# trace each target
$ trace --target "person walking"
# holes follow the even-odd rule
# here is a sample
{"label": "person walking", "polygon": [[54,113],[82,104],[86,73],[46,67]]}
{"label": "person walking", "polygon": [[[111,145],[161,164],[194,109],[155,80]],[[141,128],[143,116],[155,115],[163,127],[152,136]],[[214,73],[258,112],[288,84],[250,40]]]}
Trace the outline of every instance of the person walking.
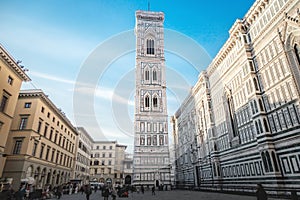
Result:
{"label": "person walking", "polygon": [[257,200],[266,200],[268,199],[267,194],[263,186],[261,186],[263,185],[259,183],[258,185],[257,183],[257,190],[256,192]]}
{"label": "person walking", "polygon": [[144,186],[142,184],[141,189],[142,194],[144,194]]}
{"label": "person walking", "polygon": [[92,195],[92,190],[90,186],[91,185],[86,185],[85,192],[86,196],[86,200],[89,200],[91,193]]}
{"label": "person walking", "polygon": [[112,199],[115,200],[116,200],[117,193],[115,189],[116,188],[112,188],[111,195],[112,195]]}
{"label": "person walking", "polygon": [[155,186],[153,184],[152,189],[152,195],[155,195]]}
{"label": "person walking", "polygon": [[60,199],[62,195],[63,189],[62,185],[61,185],[57,187],[57,189],[56,193],[57,199]]}
{"label": "person walking", "polygon": [[104,187],[104,192],[101,194],[103,194],[104,200],[108,200],[109,194],[109,190],[107,186],[105,189]]}

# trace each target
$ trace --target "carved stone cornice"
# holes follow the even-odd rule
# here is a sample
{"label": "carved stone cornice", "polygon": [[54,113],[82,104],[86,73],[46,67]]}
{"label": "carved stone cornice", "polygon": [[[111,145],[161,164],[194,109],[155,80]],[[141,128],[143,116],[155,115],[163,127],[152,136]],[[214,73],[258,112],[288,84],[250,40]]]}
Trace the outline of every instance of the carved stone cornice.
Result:
{"label": "carved stone cornice", "polygon": [[13,58],[0,43],[0,57],[7,65],[8,66],[23,80],[21,81],[31,81],[31,79],[29,77],[22,69]]}

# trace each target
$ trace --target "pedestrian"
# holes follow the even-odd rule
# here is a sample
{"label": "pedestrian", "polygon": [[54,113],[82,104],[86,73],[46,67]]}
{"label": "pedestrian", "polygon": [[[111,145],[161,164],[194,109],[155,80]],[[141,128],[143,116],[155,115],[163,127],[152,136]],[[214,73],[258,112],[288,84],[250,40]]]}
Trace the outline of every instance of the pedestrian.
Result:
{"label": "pedestrian", "polygon": [[117,193],[115,189],[116,188],[112,188],[111,195],[112,195],[112,199],[115,200],[116,200]]}
{"label": "pedestrian", "polygon": [[141,189],[142,194],[144,194],[144,186],[142,184]]}
{"label": "pedestrian", "polygon": [[152,189],[152,195],[155,195],[155,186],[153,184]]}
{"label": "pedestrian", "polygon": [[57,199],[60,199],[62,195],[63,189],[62,185],[61,185],[57,187],[57,189],[56,193]]}
{"label": "pedestrian", "polygon": [[91,193],[92,195],[92,190],[90,186],[91,185],[86,185],[85,193],[86,195],[86,200],[89,200]]}
{"label": "pedestrian", "polygon": [[104,200],[108,200],[109,194],[109,190],[107,186],[105,189],[104,187],[104,192],[101,194],[103,194]]}
{"label": "pedestrian", "polygon": [[82,195],[84,192],[84,186],[82,185],[80,189]]}
{"label": "pedestrian", "polygon": [[291,200],[298,200],[297,192],[294,190],[292,191],[291,192]]}
{"label": "pedestrian", "polygon": [[259,183],[258,185],[257,183],[257,190],[256,192],[257,200],[266,200],[268,199],[267,194],[263,186],[261,186],[263,185]]}
{"label": "pedestrian", "polygon": [[23,200],[25,196],[26,192],[26,189],[25,184],[22,184],[19,189],[15,194],[15,196],[16,200]]}

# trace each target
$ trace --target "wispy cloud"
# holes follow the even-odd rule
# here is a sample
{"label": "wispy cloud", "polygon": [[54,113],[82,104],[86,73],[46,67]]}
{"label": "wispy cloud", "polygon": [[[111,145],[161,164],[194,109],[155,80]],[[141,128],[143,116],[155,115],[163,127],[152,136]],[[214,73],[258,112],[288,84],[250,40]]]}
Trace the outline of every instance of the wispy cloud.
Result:
{"label": "wispy cloud", "polygon": [[38,72],[34,72],[30,71],[29,74],[31,76],[33,76],[49,80],[58,82],[70,84],[74,85],[75,83],[75,81],[64,78],[59,77],[52,75]]}

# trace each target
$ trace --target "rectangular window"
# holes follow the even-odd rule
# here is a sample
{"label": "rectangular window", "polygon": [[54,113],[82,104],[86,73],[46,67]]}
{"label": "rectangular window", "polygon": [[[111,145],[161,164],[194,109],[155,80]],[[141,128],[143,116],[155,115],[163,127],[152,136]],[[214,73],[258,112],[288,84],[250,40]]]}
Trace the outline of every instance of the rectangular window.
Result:
{"label": "rectangular window", "polygon": [[46,155],[45,159],[48,160],[50,149],[50,147],[48,146],[46,151]]}
{"label": "rectangular window", "polygon": [[102,155],[103,159],[105,157],[105,153],[103,153]]}
{"label": "rectangular window", "polygon": [[44,113],[45,108],[43,106],[41,109],[42,114],[43,113]]}
{"label": "rectangular window", "polygon": [[8,76],[8,81],[7,79],[8,84],[12,85],[13,84],[13,80],[15,80],[10,76]]}
{"label": "rectangular window", "polygon": [[41,145],[40,156],[39,156],[42,160],[43,156],[43,153],[45,145],[46,144],[43,144]]}
{"label": "rectangular window", "polygon": [[52,152],[51,158],[51,162],[53,162],[54,161],[55,149],[53,149]]}
{"label": "rectangular window", "polygon": [[46,123],[44,131],[44,137],[48,137],[47,136],[48,125]]}
{"label": "rectangular window", "polygon": [[0,106],[0,112],[4,112],[6,108],[8,100],[8,96],[7,95],[3,95],[2,98]]}
{"label": "rectangular window", "polygon": [[106,146],[103,146],[104,151],[106,148]]}
{"label": "rectangular window", "polygon": [[26,102],[24,106],[24,108],[30,108],[31,106],[31,102]]}
{"label": "rectangular window", "polygon": [[38,147],[38,142],[36,141],[35,140],[32,152],[32,156],[35,156],[36,155],[37,145]]}
{"label": "rectangular window", "polygon": [[23,130],[26,129],[28,118],[28,116],[21,116],[20,124],[19,129],[19,130]]}
{"label": "rectangular window", "polygon": [[37,133],[40,133],[41,128],[42,124],[42,123],[41,119],[38,123]]}
{"label": "rectangular window", "polygon": [[13,154],[20,154],[23,140],[21,139],[17,139],[15,142],[14,149],[13,150]]}

